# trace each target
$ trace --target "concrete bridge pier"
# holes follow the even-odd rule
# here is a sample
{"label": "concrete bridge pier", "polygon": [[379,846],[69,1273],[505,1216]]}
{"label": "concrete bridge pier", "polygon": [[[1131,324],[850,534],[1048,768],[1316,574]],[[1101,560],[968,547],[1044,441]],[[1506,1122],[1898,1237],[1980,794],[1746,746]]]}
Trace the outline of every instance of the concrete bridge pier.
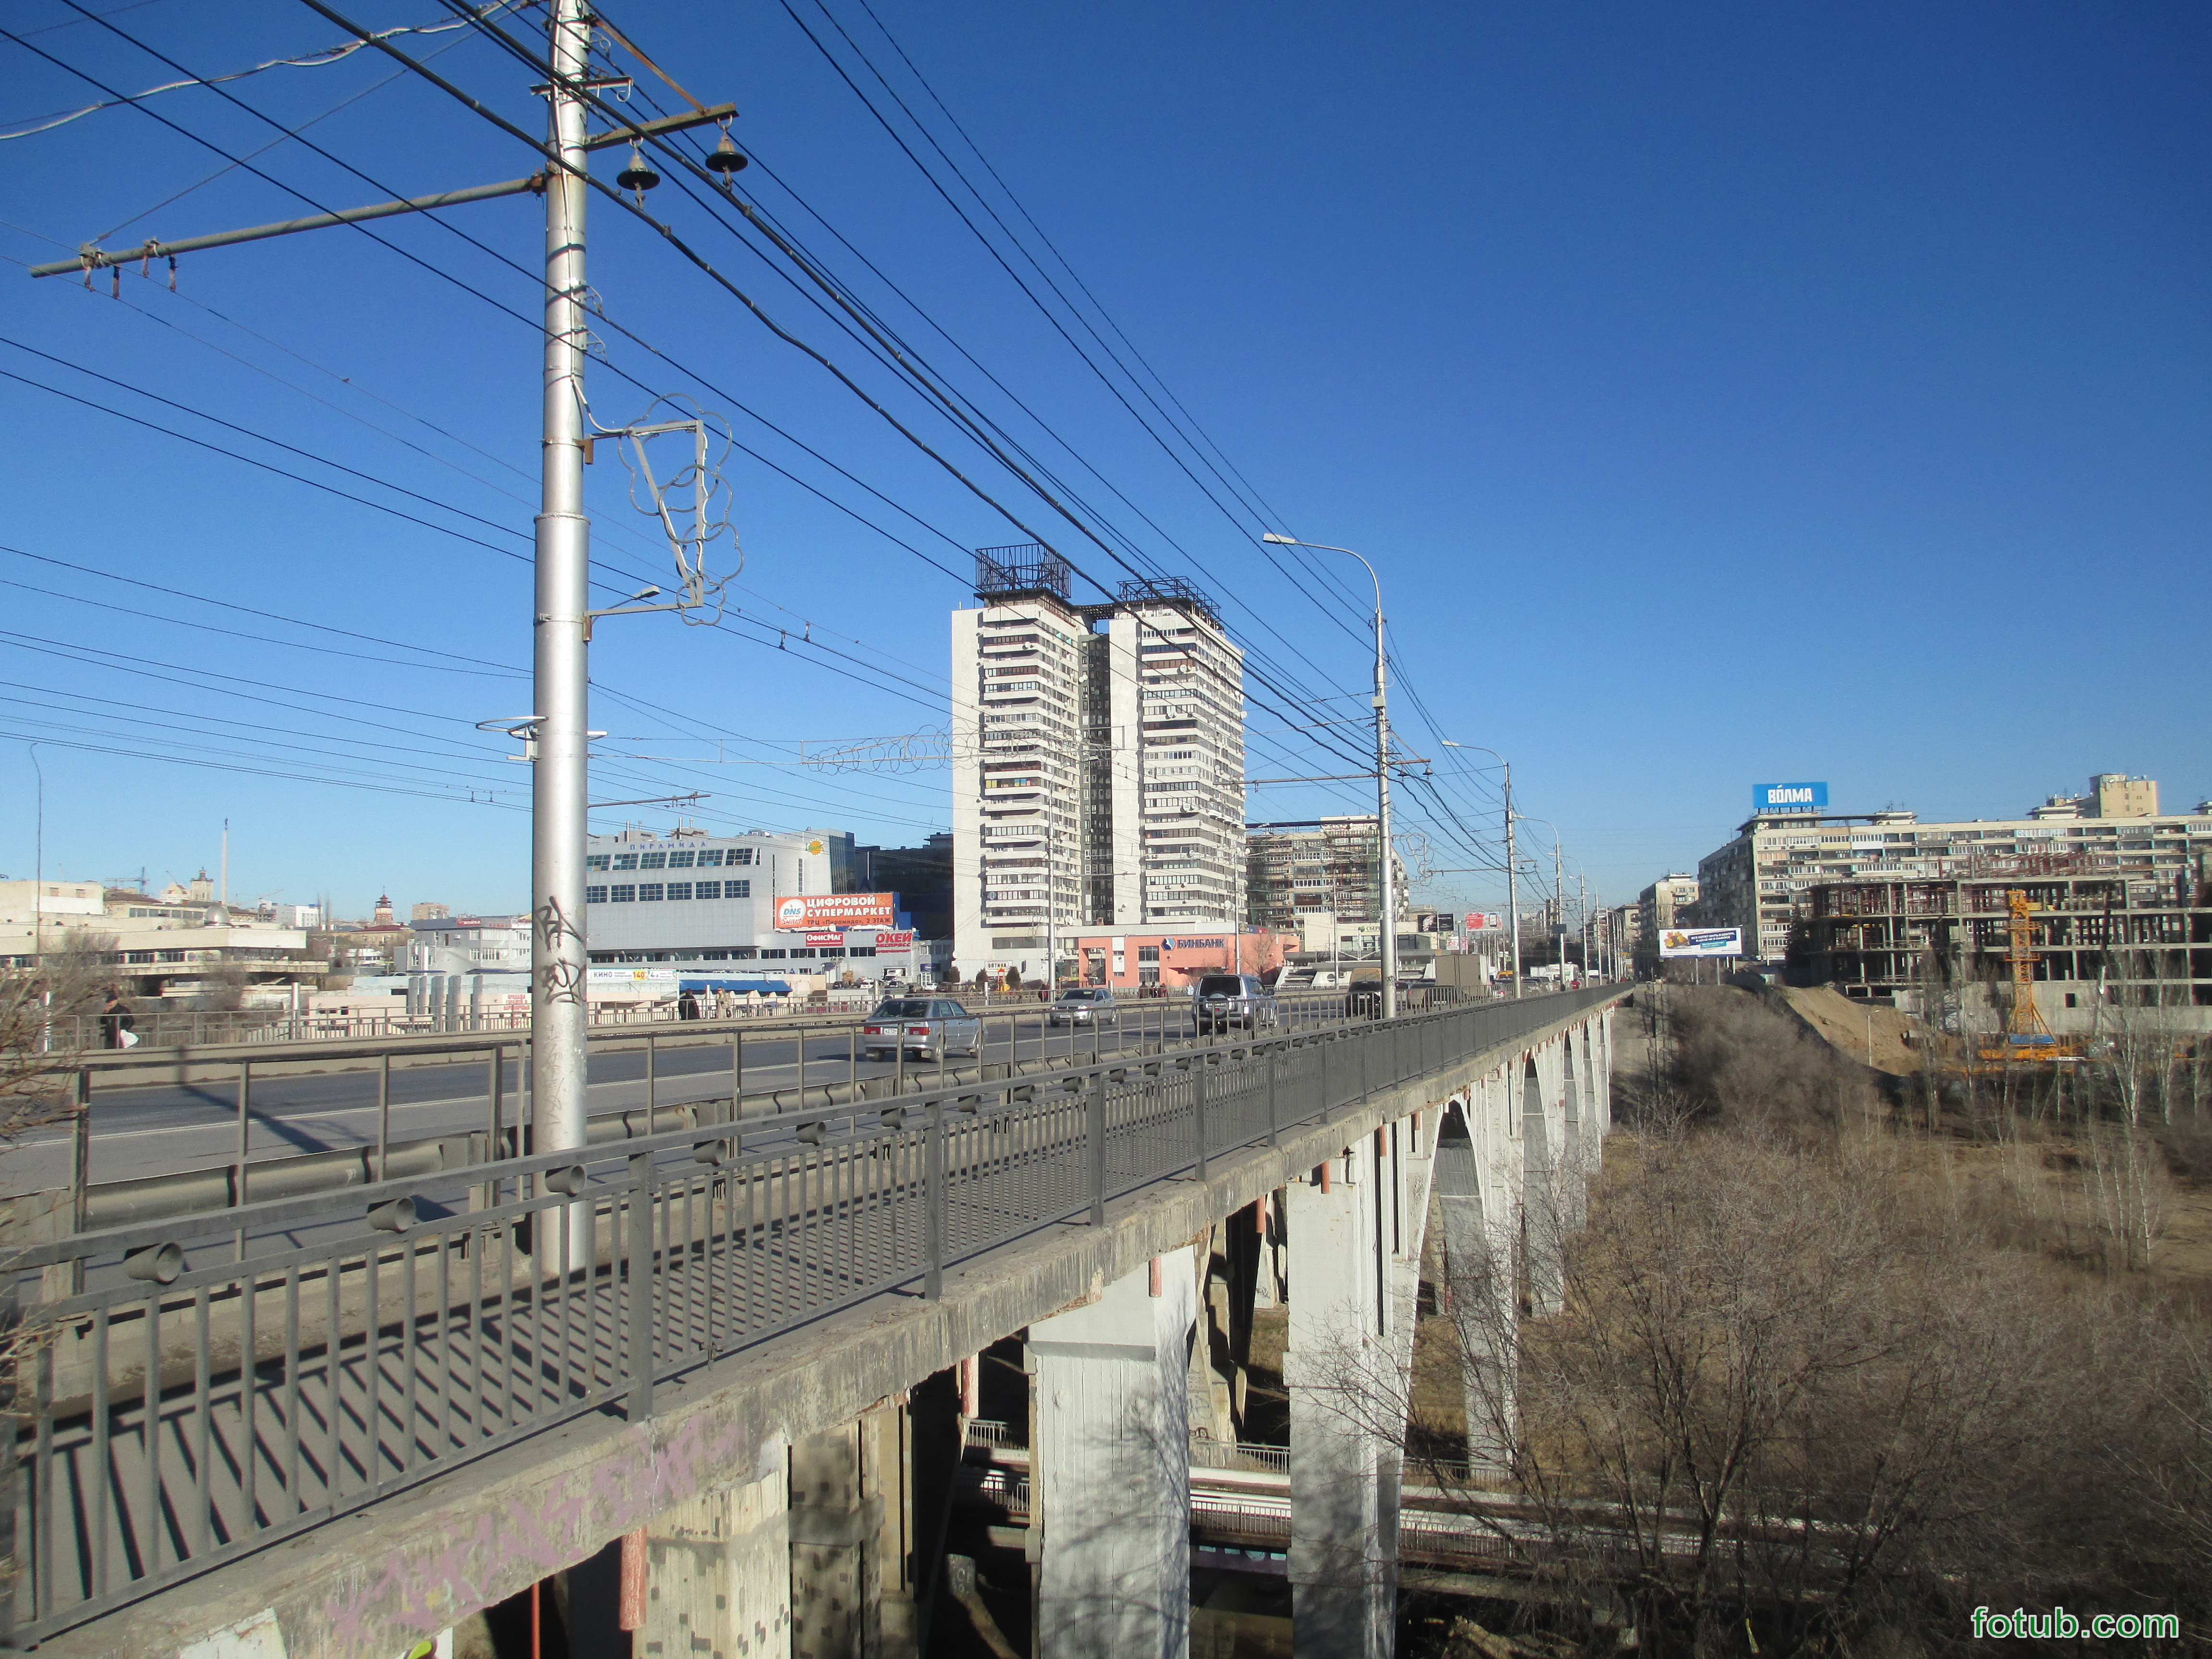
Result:
{"label": "concrete bridge pier", "polygon": [[1477,1471],[1503,1472],[1509,1468],[1517,1429],[1518,1312],[1514,1267],[1515,1206],[1510,1185],[1510,1168],[1491,1143],[1508,1119],[1509,1085],[1501,1073],[1479,1080],[1445,1116],[1436,1150],[1434,1176],[1443,1242],[1447,1309],[1455,1323],[1462,1359],[1468,1460]]}
{"label": "concrete bridge pier", "polygon": [[1571,1028],[1559,1040],[1560,1075],[1558,1115],[1560,1134],[1557,1161],[1556,1190],[1563,1229],[1569,1232],[1580,1230],[1587,1217],[1587,1184],[1583,1111],[1583,1075],[1588,1065],[1587,1053],[1578,1056],[1574,1029]]}
{"label": "concrete bridge pier", "polygon": [[1594,1022],[1598,1033],[1601,1054],[1596,1073],[1597,1081],[1599,1133],[1602,1137],[1610,1134],[1613,1126],[1613,1114],[1611,1098],[1611,1079],[1613,1064],[1613,1028],[1614,1009],[1608,1005]]}
{"label": "concrete bridge pier", "polygon": [[1182,1659],[1189,1650],[1188,1377],[1197,1301],[1196,1259],[1185,1246],[1103,1287],[1093,1300],[1033,1323],[1027,1338],[1036,1419],[1031,1452],[1030,1545],[1037,1563],[1036,1649],[1058,1659]]}
{"label": "concrete bridge pier", "polygon": [[1289,1469],[1293,1528],[1288,1573],[1293,1586],[1293,1652],[1297,1659],[1377,1659],[1391,1650],[1396,1576],[1394,1526],[1386,1548],[1384,1489],[1396,1449],[1384,1427],[1395,1413],[1376,1393],[1383,1378],[1382,1342],[1392,1318],[1384,1241],[1376,1226],[1383,1183],[1394,1178],[1365,1139],[1285,1188],[1294,1261],[1284,1378],[1291,1397]]}
{"label": "concrete bridge pier", "polygon": [[1530,1312],[1536,1317],[1550,1317],[1561,1310],[1564,1292],[1563,1230],[1557,1196],[1557,1174],[1541,1063],[1536,1055],[1529,1055],[1517,1067],[1522,1075],[1521,1116],[1522,1152],[1521,1232],[1528,1285]]}
{"label": "concrete bridge pier", "polygon": [[905,1395],[887,1400],[846,1425],[806,1437],[791,1447],[788,1510],[791,1659],[908,1659],[920,1651],[915,1563],[914,1448]]}
{"label": "concrete bridge pier", "polygon": [[635,1659],[757,1659],[789,1655],[792,1650],[792,1553],[788,1499],[789,1451],[780,1441],[764,1450],[752,1480],[714,1488],[654,1516],[627,1551],[642,1546],[642,1605],[634,1609],[630,1650]]}

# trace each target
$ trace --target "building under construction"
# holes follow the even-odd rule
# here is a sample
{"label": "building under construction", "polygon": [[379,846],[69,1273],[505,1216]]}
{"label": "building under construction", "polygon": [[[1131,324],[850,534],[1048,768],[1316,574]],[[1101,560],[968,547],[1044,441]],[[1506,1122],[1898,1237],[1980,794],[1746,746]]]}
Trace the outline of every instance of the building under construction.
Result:
{"label": "building under construction", "polygon": [[[1351,946],[1356,938],[1378,955],[1381,913],[1380,863],[1376,816],[1343,815],[1311,822],[1247,824],[1247,918],[1253,927],[1299,933],[1309,939],[1307,949],[1328,955],[1332,943],[1342,943],[1352,955],[1364,952]],[[1407,902],[1401,883],[1400,905],[1402,913]]]}
{"label": "building under construction", "polygon": [[1815,883],[1802,899],[1795,977],[1934,1015],[1973,985],[2002,983],[2013,978],[2013,893],[2024,895],[2039,1007],[2057,1027],[2084,1024],[2064,1014],[2110,1004],[2212,1007],[2212,894],[2198,869],[2142,865],[2111,867],[2087,854],[2050,853],[1983,860],[1978,868],[1936,877]]}

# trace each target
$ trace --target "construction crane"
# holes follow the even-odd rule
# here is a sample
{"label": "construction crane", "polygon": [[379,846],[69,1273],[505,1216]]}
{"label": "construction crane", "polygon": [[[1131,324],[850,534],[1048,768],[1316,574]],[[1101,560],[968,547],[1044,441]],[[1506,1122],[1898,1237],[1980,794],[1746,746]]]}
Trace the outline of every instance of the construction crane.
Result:
{"label": "construction crane", "polygon": [[2006,896],[2008,942],[2013,993],[2003,1046],[1982,1048],[1981,1060],[1998,1062],[2071,1060],[2079,1058],[2079,1044],[2071,1039],[2061,1040],[2052,1034],[2039,1010],[2034,991],[2033,966],[2043,958],[2034,949],[2034,908],[2024,890],[2009,890]]}

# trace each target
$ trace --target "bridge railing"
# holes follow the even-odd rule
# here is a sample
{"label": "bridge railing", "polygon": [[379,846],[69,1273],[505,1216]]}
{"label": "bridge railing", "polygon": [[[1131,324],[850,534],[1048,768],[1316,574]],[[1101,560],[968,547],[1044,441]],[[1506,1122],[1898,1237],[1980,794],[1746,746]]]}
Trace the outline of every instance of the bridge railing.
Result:
{"label": "bridge railing", "polygon": [[67,1285],[19,1322],[18,1434],[0,1515],[12,1517],[15,1573],[0,1603],[15,1644],[30,1643],[579,1415],[617,1406],[635,1420],[651,1414],[656,1384],[895,1287],[939,1296],[948,1267],[1054,1224],[1104,1218],[1115,1199],[1537,1030],[1615,995],[1600,989],[1104,1061],[670,1132],[299,1197],[84,1233],[20,1250],[9,1265],[18,1300]]}

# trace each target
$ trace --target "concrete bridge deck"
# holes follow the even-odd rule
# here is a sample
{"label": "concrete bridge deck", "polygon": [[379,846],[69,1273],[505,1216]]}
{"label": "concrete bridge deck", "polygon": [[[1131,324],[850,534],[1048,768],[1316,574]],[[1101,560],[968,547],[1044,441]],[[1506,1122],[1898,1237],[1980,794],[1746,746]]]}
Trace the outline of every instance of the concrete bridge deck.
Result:
{"label": "concrete bridge deck", "polygon": [[[218,1632],[278,1631],[282,1647],[220,1649],[302,1656],[392,1654],[709,1494],[792,1472],[792,1448],[861,1417],[1006,1336],[1088,1304],[1231,1216],[1367,1144],[1424,1170],[1443,1126],[1443,1107],[1589,1024],[1618,991],[1542,997],[1398,1022],[987,1084],[814,1119],[789,1114],[748,1128],[743,1147],[683,1131],[587,1154],[580,1183],[552,1158],[511,1160],[468,1207],[405,1231],[200,1267],[224,1217],[202,1222],[185,1273],[164,1288],[118,1285],[53,1305],[64,1339],[46,1353],[16,1467],[16,1639],[66,1656],[180,1654]],[[26,1259],[111,1258],[169,1241],[161,1226],[115,1229]],[[516,1233],[577,1238],[558,1218],[590,1206],[593,1261],[544,1263]],[[164,1377],[150,1441],[143,1395],[148,1369]],[[411,1194],[373,1186],[346,1195],[353,1208]],[[259,1220],[277,1225],[307,1212],[279,1203]],[[188,1375],[162,1328],[187,1334]]]}

